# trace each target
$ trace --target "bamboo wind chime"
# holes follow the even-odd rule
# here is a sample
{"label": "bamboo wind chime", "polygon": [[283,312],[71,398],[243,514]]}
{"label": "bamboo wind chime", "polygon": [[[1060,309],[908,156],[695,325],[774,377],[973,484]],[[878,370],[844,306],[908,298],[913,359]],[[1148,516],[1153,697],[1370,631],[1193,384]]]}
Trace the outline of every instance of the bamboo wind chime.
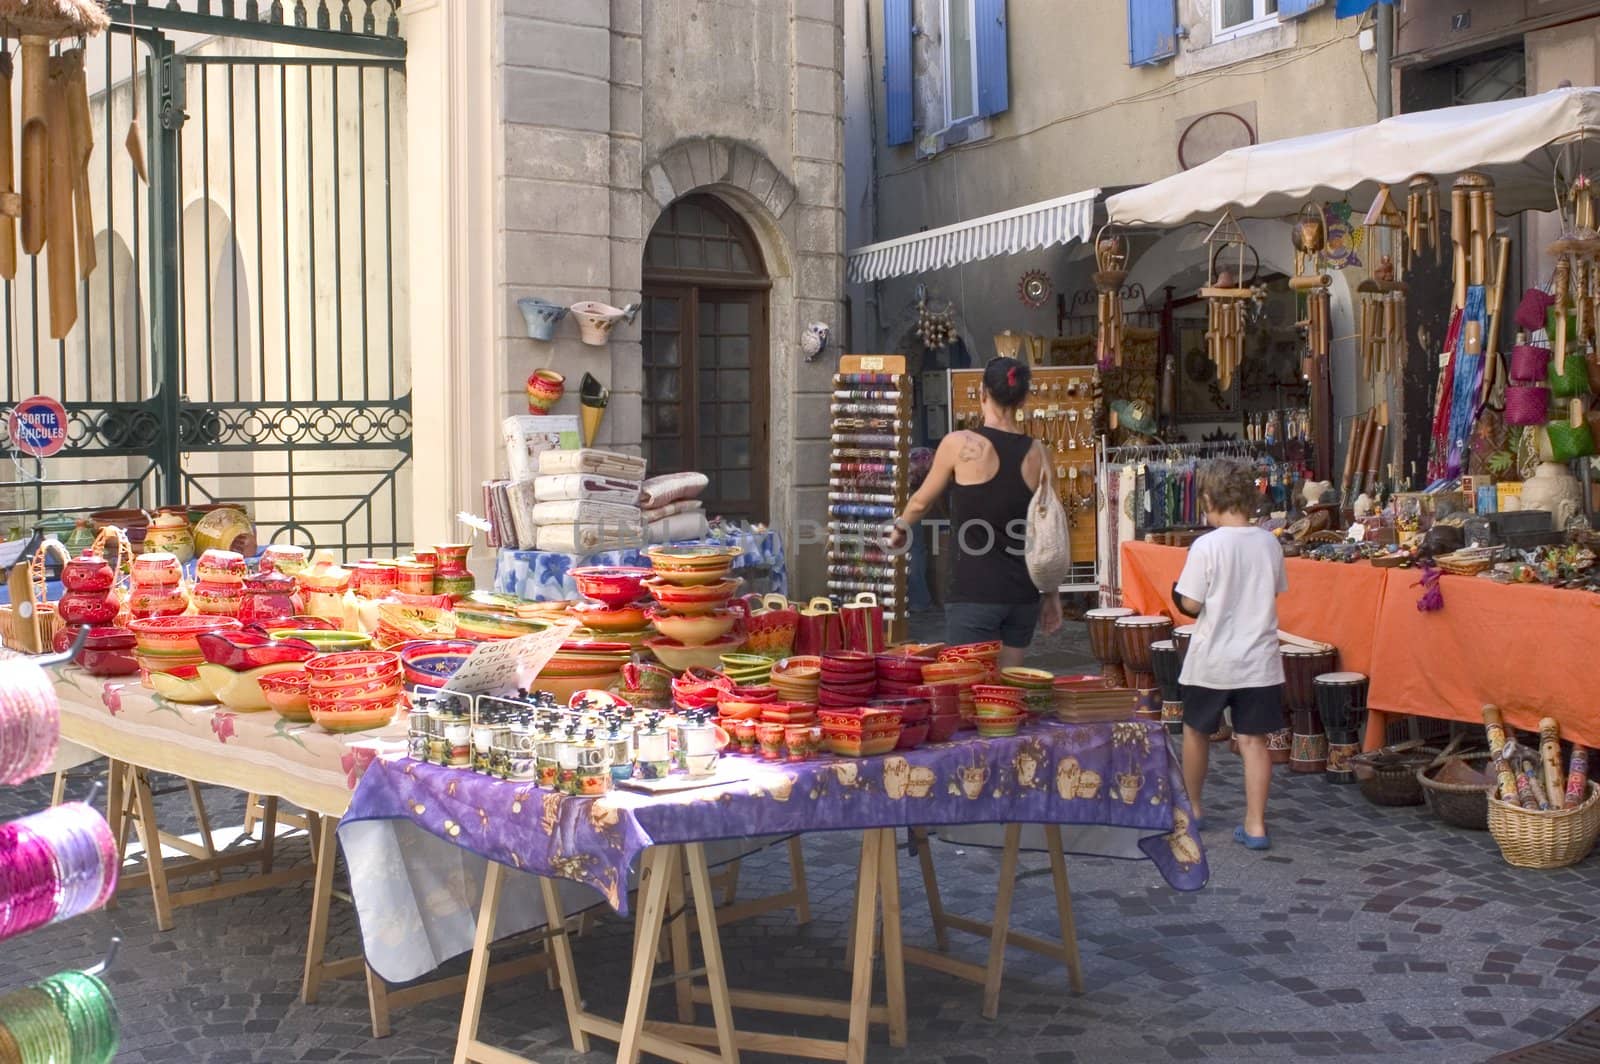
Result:
{"label": "bamboo wind chime", "polygon": [[[1242,362],[1245,327],[1245,305],[1255,296],[1251,288],[1243,286],[1244,252],[1248,245],[1244,233],[1229,211],[1225,213],[1205,240],[1210,248],[1210,284],[1200,290],[1199,295],[1207,300],[1208,312],[1206,339],[1208,356],[1215,366],[1219,385],[1224,392],[1230,389],[1235,374]],[[1229,246],[1237,248],[1237,261],[1234,267],[1222,266],[1219,260],[1221,252]]]}
{"label": "bamboo wind chime", "polygon": [[1570,351],[1569,335],[1574,335],[1580,348],[1600,335],[1600,233],[1595,232],[1597,218],[1594,186],[1588,175],[1579,175],[1568,194],[1571,206],[1571,234],[1553,243],[1548,250],[1556,261],[1552,294],[1554,298],[1552,309],[1556,316],[1556,329],[1551,338],[1557,378],[1565,379],[1566,361]]}
{"label": "bamboo wind chime", "polygon": [[1317,361],[1328,358],[1330,346],[1331,275],[1320,271],[1322,252],[1326,245],[1326,222],[1320,205],[1307,204],[1302,210],[1291,235],[1296,254],[1295,261],[1296,275],[1287,282],[1292,291],[1305,293],[1307,317],[1300,323],[1306,330],[1307,342],[1306,361],[1302,368],[1305,378],[1312,379]]}
{"label": "bamboo wind chime", "polygon": [[1365,216],[1364,225],[1375,233],[1387,230],[1392,234],[1391,252],[1383,255],[1370,278],[1357,285],[1362,308],[1360,312],[1359,361],[1363,380],[1370,384],[1380,375],[1392,374],[1400,365],[1404,354],[1407,284],[1397,277],[1396,260],[1407,262],[1411,253],[1413,228],[1426,233],[1425,217],[1428,211],[1427,189],[1417,187],[1415,178],[1408,199],[1408,212],[1403,216],[1395,206],[1388,187],[1381,188]]}
{"label": "bamboo wind chime", "polygon": [[[88,168],[94,145],[83,46],[51,53],[52,42],[96,34],[109,24],[102,6],[89,0],[0,0],[0,33],[7,43],[0,55],[0,278],[15,279],[18,265],[17,247],[30,256],[45,252],[50,338],[64,339],[77,321],[77,287],[97,266]],[[14,37],[20,41],[21,112],[20,159],[13,157],[12,99],[15,68],[9,43]]]}
{"label": "bamboo wind chime", "polygon": [[1126,240],[1119,231],[1108,225],[1102,227],[1094,242],[1097,270],[1092,279],[1097,289],[1097,342],[1096,361],[1102,370],[1122,365],[1122,350],[1124,318],[1122,302],[1122,286],[1126,279],[1129,254]]}
{"label": "bamboo wind chime", "polygon": [[1407,272],[1414,266],[1414,257],[1426,247],[1432,248],[1436,265],[1442,263],[1442,245],[1440,239],[1440,210],[1438,182],[1430,176],[1418,174],[1409,181],[1406,220],[1406,239],[1403,249],[1402,264]]}

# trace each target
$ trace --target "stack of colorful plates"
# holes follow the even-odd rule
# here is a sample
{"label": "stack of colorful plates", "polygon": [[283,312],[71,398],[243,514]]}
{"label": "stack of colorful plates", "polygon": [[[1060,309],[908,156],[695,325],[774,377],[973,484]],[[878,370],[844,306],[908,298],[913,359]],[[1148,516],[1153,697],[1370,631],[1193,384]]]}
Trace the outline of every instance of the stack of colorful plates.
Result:
{"label": "stack of colorful plates", "polygon": [[541,618],[520,618],[512,615],[474,608],[458,608],[455,612],[455,634],[457,638],[480,642],[509,639],[539,633],[550,628],[550,622]]}
{"label": "stack of colorful plates", "polygon": [[1023,691],[1026,711],[1033,716],[1044,716],[1052,711],[1054,699],[1053,691],[1054,675],[1044,670],[1021,667],[1009,667],[1001,670],[998,679],[999,684],[1013,687]]}
{"label": "stack of colorful plates", "polygon": [[629,662],[633,649],[628,643],[617,641],[569,641],[562,645],[541,670],[537,683],[539,688],[553,693],[559,702],[565,702],[575,691],[590,688],[605,689],[618,679],[623,665]]}
{"label": "stack of colorful plates", "polygon": [[788,701],[815,704],[818,700],[821,677],[821,658],[817,656],[794,656],[777,662],[771,669],[770,682],[778,691],[779,698]]}
{"label": "stack of colorful plates", "polygon": [[188,672],[206,659],[197,638],[203,633],[239,629],[241,624],[234,618],[209,615],[179,615],[134,619],[127,624],[136,641],[136,657],[148,687],[151,673],[174,673],[182,669],[182,679],[194,682],[201,697],[186,699],[190,701],[206,701],[207,697],[198,679],[198,672]]}
{"label": "stack of colorful plates", "polygon": [[738,547],[711,545],[676,545],[651,547],[645,551],[657,576],[666,582],[680,586],[695,586],[710,585],[725,581],[734,561],[743,552]]}
{"label": "stack of colorful plates", "polygon": [[941,651],[937,656],[940,662],[967,662],[982,664],[986,671],[986,678],[994,675],[995,669],[1001,646],[1000,641],[987,641],[979,643],[951,646]]}
{"label": "stack of colorful plates", "polygon": [[720,656],[720,662],[723,673],[740,686],[769,684],[774,664],[771,659],[759,654],[727,653]]}

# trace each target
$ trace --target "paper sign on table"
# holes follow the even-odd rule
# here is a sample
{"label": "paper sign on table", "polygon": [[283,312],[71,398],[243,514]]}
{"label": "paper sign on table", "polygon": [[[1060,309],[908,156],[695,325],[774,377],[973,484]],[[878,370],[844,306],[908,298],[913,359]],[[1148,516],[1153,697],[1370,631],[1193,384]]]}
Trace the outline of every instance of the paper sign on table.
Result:
{"label": "paper sign on table", "polygon": [[505,693],[532,688],[540,672],[578,626],[576,620],[554,622],[546,631],[511,639],[484,643],[474,650],[463,664],[444,686],[443,690],[468,694],[486,694]]}

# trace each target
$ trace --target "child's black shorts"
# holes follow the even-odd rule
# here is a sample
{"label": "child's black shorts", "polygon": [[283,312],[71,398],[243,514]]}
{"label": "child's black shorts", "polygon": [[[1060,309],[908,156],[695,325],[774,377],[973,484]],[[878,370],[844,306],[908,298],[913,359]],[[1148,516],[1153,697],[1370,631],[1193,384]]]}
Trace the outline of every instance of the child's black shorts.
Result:
{"label": "child's black shorts", "polygon": [[1221,690],[1196,686],[1184,686],[1182,690],[1184,702],[1183,720],[1186,725],[1206,735],[1214,734],[1220,726],[1224,709],[1231,707],[1232,728],[1235,733],[1247,735],[1263,735],[1286,727],[1282,704],[1283,684],[1267,686]]}

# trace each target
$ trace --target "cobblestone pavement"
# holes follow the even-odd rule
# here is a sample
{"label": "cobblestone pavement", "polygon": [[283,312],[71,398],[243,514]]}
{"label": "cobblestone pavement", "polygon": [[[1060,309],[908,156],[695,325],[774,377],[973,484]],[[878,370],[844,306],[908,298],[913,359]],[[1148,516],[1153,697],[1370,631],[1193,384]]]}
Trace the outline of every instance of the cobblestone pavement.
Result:
{"label": "cobblestone pavement", "polygon": [[[1271,853],[1247,853],[1227,838],[1242,805],[1236,758],[1218,753],[1209,804],[1211,883],[1203,892],[1176,894],[1145,863],[1082,859],[1069,862],[1088,993],[1070,994],[1063,973],[1041,957],[1010,953],[998,1022],[979,1017],[979,988],[923,969],[910,968],[911,1047],[894,1051],[876,1029],[870,1054],[874,1061],[942,1061],[946,1064],[1286,1060],[1305,1058],[1474,1062],[1553,1033],[1594,1006],[1600,984],[1599,859],[1559,872],[1523,872],[1504,865],[1488,835],[1445,827],[1423,810],[1373,808],[1354,790],[1283,772],[1274,782]],[[124,1019],[124,1062],[442,1061],[450,1058],[460,1001],[442,1000],[395,1014],[392,1038],[370,1039],[363,986],[354,979],[327,985],[317,1006],[297,1001],[311,890],[306,886],[179,910],[174,931],[156,932],[147,894],[124,894],[120,908],[33,933],[0,949],[0,988],[96,960],[113,932],[126,940],[111,978]],[[800,928],[783,912],[724,929],[725,950],[734,985],[846,995],[844,952],[857,837],[827,834],[806,840],[814,920]],[[609,1059],[609,1043],[585,1059],[566,1042],[560,999],[538,978],[495,988],[488,999],[482,1037],[541,1062]],[[592,1007],[620,1016],[630,940],[628,925],[609,917],[577,943],[580,977]],[[982,917],[993,896],[999,856],[989,849],[936,845],[946,909]],[[1055,912],[1041,855],[1025,855],[1013,923],[1038,934],[1052,934]],[[781,847],[746,861],[740,892],[746,897],[782,889],[788,869]],[[932,946],[915,860],[901,853],[907,941]],[[49,787],[37,782],[0,795],[0,816],[9,818],[42,806]],[[843,1035],[833,1023],[743,1015],[755,1028]],[[335,908],[332,949],[347,954],[359,945],[352,914],[342,903]],[[207,788],[214,824],[238,822],[239,796]],[[182,791],[160,799],[165,823],[183,825],[189,805]],[[1072,635],[1050,649],[1058,668],[1082,652]],[[983,943],[958,935],[951,948],[968,959],[980,959]],[[296,837],[283,845],[287,861],[305,860],[304,841]],[[658,991],[656,1015],[670,1011],[670,991]]]}

